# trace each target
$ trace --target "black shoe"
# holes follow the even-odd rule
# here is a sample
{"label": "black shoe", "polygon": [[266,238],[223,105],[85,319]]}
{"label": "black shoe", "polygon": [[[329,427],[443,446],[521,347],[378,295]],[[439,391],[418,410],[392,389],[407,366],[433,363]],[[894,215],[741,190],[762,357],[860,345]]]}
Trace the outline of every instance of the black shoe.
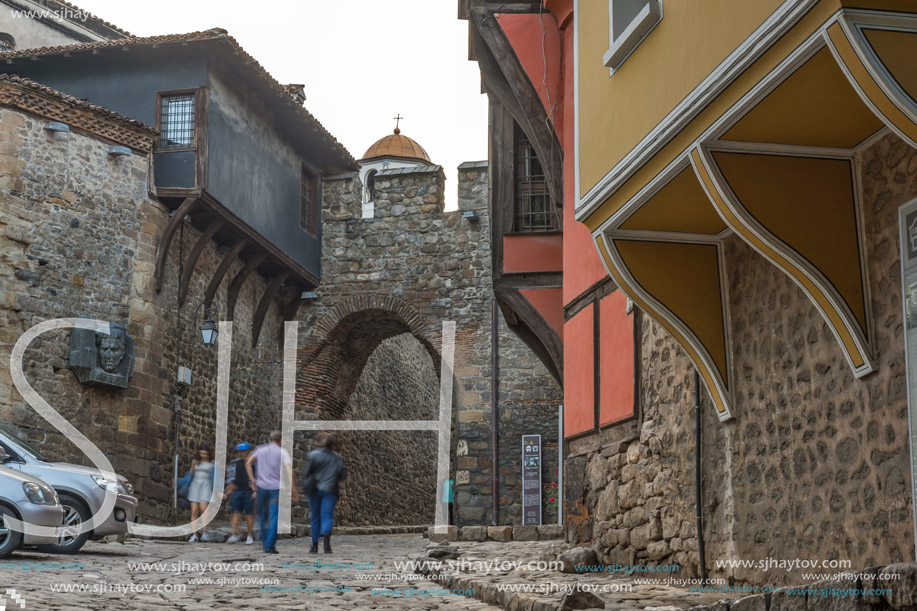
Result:
{"label": "black shoe", "polygon": [[324,545],[323,549],[324,553],[332,553],[332,549],[330,543],[330,535],[325,535],[324,538]]}
{"label": "black shoe", "polygon": [[309,551],[310,554],[317,554],[318,550],[318,542],[314,541]]}
{"label": "black shoe", "polygon": [[275,549],[271,549],[273,550],[270,550],[266,553],[275,554],[279,554],[279,552]]}

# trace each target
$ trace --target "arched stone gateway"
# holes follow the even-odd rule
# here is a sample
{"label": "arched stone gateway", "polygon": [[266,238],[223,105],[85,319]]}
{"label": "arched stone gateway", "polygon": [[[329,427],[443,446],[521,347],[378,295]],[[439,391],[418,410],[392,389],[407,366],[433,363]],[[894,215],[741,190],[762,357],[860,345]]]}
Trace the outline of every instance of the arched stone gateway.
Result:
{"label": "arched stone gateway", "polygon": [[[322,282],[314,299],[304,302],[298,312],[300,327],[295,416],[297,420],[434,420],[439,417],[440,353],[443,321],[456,321],[455,338],[450,476],[455,479],[455,524],[490,524],[496,503],[498,524],[521,522],[521,434],[539,434],[543,436],[544,480],[548,486],[557,475],[557,413],[562,391],[540,360],[510,330],[494,307],[486,164],[465,164],[459,169],[458,210],[444,211],[444,176],[441,167],[426,162],[378,169],[374,179],[374,214],[363,216],[363,188],[357,174],[326,177],[323,188]],[[437,438],[434,432],[364,431],[341,434],[350,476],[343,486],[337,518],[340,525],[419,525],[433,522],[437,493]],[[293,458],[298,476],[311,443],[309,434],[297,435]],[[545,500],[545,523],[556,521],[555,507]],[[493,342],[495,324],[498,343]]]}
{"label": "arched stone gateway", "polygon": [[415,309],[401,300],[389,297],[358,296],[343,300],[319,319],[307,346],[300,351],[297,393],[297,405],[307,416],[314,415],[323,419],[343,419],[349,400],[369,358],[382,342],[399,335],[410,334],[428,351],[438,375],[440,358],[439,353],[427,337],[420,316]]}
{"label": "arched stone gateway", "polygon": [[[440,415],[439,379],[441,358],[438,350],[427,336],[419,314],[414,308],[399,299],[360,296],[344,299],[319,319],[307,346],[301,349],[297,394],[297,418],[332,420],[436,420]],[[339,433],[343,455],[347,456],[349,476],[340,500],[337,516],[339,523],[351,525],[432,524],[435,511],[437,438],[433,431],[356,431]],[[297,438],[302,449],[311,446],[311,437],[307,434]]]}

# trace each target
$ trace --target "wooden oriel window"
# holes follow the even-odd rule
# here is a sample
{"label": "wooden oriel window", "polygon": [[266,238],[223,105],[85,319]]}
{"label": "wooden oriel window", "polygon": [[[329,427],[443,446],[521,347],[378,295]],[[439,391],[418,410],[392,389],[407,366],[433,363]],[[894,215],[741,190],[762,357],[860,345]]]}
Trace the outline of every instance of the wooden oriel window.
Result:
{"label": "wooden oriel window", "polygon": [[542,165],[531,143],[517,124],[514,132],[515,152],[515,213],[514,232],[533,232],[554,231],[558,229],[557,217]]}
{"label": "wooden oriel window", "polygon": [[301,193],[300,226],[313,236],[317,236],[318,232],[319,210],[319,188],[317,175],[310,170],[305,164],[303,164],[301,174]]}
{"label": "wooden oriel window", "polygon": [[160,94],[159,103],[159,115],[158,128],[160,132],[159,149],[192,149],[196,147],[196,115],[195,92]]}

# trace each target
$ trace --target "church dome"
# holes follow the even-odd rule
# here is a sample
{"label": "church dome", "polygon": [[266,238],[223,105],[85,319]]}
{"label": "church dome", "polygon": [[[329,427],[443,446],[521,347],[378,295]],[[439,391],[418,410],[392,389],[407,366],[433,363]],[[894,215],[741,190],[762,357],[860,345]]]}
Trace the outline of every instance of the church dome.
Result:
{"label": "church dome", "polygon": [[390,157],[396,157],[427,162],[432,164],[430,157],[421,145],[409,137],[402,135],[400,129],[396,127],[393,133],[386,136],[380,139],[370,146],[364,154],[361,161],[373,158]]}

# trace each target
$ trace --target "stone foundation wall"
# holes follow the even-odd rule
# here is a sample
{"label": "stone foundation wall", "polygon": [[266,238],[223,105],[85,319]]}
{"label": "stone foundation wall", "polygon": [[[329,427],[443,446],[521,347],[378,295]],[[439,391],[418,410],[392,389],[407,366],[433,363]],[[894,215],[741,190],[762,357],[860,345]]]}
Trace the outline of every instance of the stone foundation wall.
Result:
{"label": "stone foundation wall", "polygon": [[[859,162],[877,372],[856,381],[832,333],[802,291],[781,272],[733,235],[725,244],[735,372],[735,419],[720,424],[704,391],[702,408],[703,512],[708,575],[751,583],[785,583],[788,575],[751,569],[717,570],[714,559],[845,559],[857,568],[899,562],[911,557],[913,545],[907,436],[907,412],[897,220],[897,209],[917,193],[917,153],[890,134],[863,153]],[[681,564],[689,575],[697,572],[697,545],[694,514],[694,442],[693,373],[687,357],[661,327],[644,315],[641,327],[641,421],[628,423],[571,443],[566,465],[568,510],[567,537],[570,542],[590,542],[604,562]]]}

